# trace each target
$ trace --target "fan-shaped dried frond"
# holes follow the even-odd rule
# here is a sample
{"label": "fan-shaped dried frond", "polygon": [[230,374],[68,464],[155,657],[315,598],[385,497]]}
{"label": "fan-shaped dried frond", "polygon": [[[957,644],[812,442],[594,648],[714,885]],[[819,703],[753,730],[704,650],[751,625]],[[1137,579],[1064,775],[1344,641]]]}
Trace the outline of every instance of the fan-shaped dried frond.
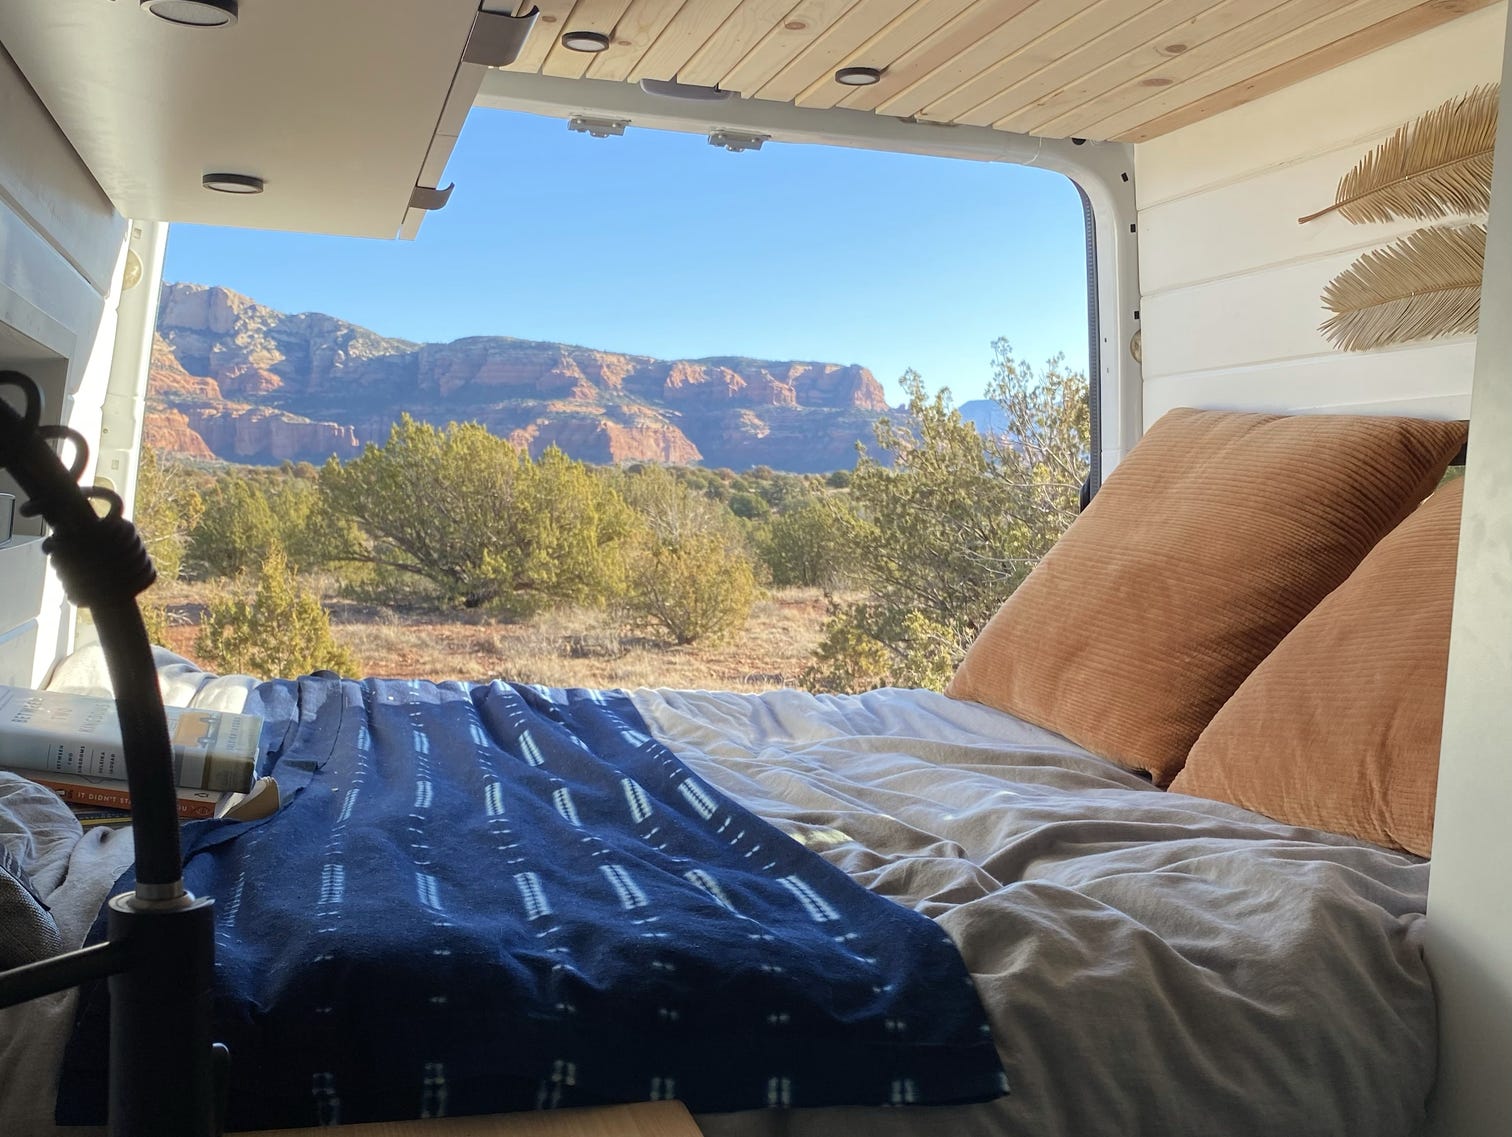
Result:
{"label": "fan-shaped dried frond", "polygon": [[1299,219],[1302,224],[1337,210],[1353,223],[1380,222],[1401,219],[1428,219],[1485,212],[1489,206],[1500,85],[1491,84],[1450,100],[1403,126],[1365,157],[1339,181],[1334,205]]}
{"label": "fan-shaped dried frond", "polygon": [[1485,226],[1469,226],[1421,229],[1385,247],[1367,252],[1326,286],[1322,303],[1335,314],[1319,328],[1335,346],[1345,350],[1362,351],[1393,344],[1457,334],[1470,334],[1477,331],[1486,237]]}

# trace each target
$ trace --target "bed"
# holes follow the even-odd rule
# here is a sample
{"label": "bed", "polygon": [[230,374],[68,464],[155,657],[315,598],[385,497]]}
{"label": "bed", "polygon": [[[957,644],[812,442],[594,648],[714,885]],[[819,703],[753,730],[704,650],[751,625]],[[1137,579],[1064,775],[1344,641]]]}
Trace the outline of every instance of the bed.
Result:
{"label": "bed", "polygon": [[[987,1105],[904,1111],[806,1111],[699,1116],[707,1134],[872,1132],[884,1134],[1409,1133],[1421,1111],[1434,1068],[1433,993],[1420,954],[1428,865],[1420,859],[1315,831],[1281,825],[1222,803],[1162,793],[1148,781],[1003,713],[927,692],[889,690],[851,697],[640,691],[633,698],[650,729],[704,779],[817,851],[866,887],[929,916],[956,941],[986,1006],[1013,1093]],[[43,794],[22,794],[7,816],[34,836],[33,872],[67,940],[78,943],[129,857],[129,832],[69,832],[69,817]],[[8,1012],[0,1058],[0,1131],[48,1133],[55,1068],[71,1026],[72,995]]]}
{"label": "bed", "polygon": [[[852,696],[647,690],[616,696],[642,747],[712,794],[710,811],[750,811],[789,844],[844,874],[857,890],[924,917],[953,943],[984,1014],[1008,1093],[963,1095],[973,1104],[910,1106],[911,1097],[862,1096],[855,1105],[811,1107],[801,1090],[762,1109],[700,1111],[705,1134],[1068,1134],[1412,1134],[1420,1123],[1435,1069],[1434,1000],[1422,953],[1429,861],[1357,825],[1308,826],[1180,788],[1188,769],[1210,781],[1224,767],[1214,724],[1227,724],[1255,700],[1247,679],[1306,639],[1315,611],[1354,628],[1368,621],[1334,613],[1359,578],[1361,595],[1378,598],[1396,550],[1429,527],[1405,522],[1461,441],[1443,429],[1388,491],[1398,454],[1362,483],[1354,458],[1341,459],[1338,481],[1357,495],[1312,519],[1336,548],[1346,518],[1360,531],[1348,556],[1285,555],[1257,575],[1300,612],[1242,649],[1227,630],[1190,685],[1226,669],[1240,674],[1221,696],[1181,690],[1183,709],[1209,698],[1186,739],[1130,742],[1116,763],[1083,744],[992,704],[998,695],[977,685],[968,698],[890,689]],[[54,801],[0,777],[0,826],[68,945],[80,942],[131,856],[125,833],[80,833]],[[71,992],[0,1016],[0,1132],[50,1134],[60,1068],[67,1088],[88,1085],[90,1008]],[[603,706],[605,693],[550,692],[501,684],[357,683],[325,676],[306,679],[369,711],[483,698]],[[170,701],[231,707],[270,697],[269,690],[162,659]],[[1109,730],[1126,730],[1169,685],[1158,658],[1093,699]],[[1035,650],[1021,632],[1009,660],[990,625],[951,686],[1028,670],[1029,694],[1009,683],[1011,699],[1033,701]],[[347,800],[342,762],[299,766],[293,805],[261,825],[265,840],[300,801]],[[1089,651],[1057,665],[1058,705],[1075,708],[1087,693],[1072,681]],[[1329,770],[1352,751],[1308,737],[1300,764]],[[1072,572],[1079,545],[1068,537],[1031,581]],[[1246,763],[1277,763],[1290,746],[1274,723]],[[237,844],[235,824],[187,826],[186,842]],[[1131,458],[1111,482],[1145,503],[1144,468]],[[1028,584],[998,616],[1008,623],[1037,618]],[[1292,786],[1292,774],[1264,765],[1256,793]],[[418,1091],[408,1096],[409,1117],[447,1106]],[[1232,417],[1182,421],[1182,429],[1229,430]],[[304,1122],[356,1119],[323,1113],[317,1085]],[[1169,614],[1155,613],[1143,641],[1171,633]],[[1095,527],[1078,522],[1081,544],[1102,558]],[[1271,429],[1269,416],[1243,416],[1243,434]],[[1178,432],[1164,445],[1190,455],[1192,440]],[[1161,732],[1183,717],[1173,710],[1152,717]],[[54,682],[88,687],[66,667]],[[1318,454],[1318,438],[1303,432],[1302,452]],[[215,892],[230,907],[242,902],[235,890]],[[1253,497],[1242,476],[1227,492]],[[1439,534],[1448,510],[1430,516]]]}

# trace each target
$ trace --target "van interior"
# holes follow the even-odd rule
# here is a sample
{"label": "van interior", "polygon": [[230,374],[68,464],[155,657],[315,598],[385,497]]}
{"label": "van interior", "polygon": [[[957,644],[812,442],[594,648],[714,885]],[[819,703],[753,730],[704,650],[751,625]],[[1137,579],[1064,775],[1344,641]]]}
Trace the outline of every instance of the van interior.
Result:
{"label": "van interior", "polygon": [[[1423,928],[1391,949],[1426,961],[1433,1019],[1412,1029],[1431,1088],[1405,1110],[1415,1132],[1453,1137],[1504,1133],[1512,1109],[1512,900],[1505,874],[1511,860],[1512,616],[1512,327],[1473,315],[1512,307],[1512,170],[1426,178],[1444,204],[1360,214],[1341,180],[1372,151],[1440,107],[1451,137],[1433,157],[1407,156],[1407,170],[1366,170],[1363,180],[1443,173],[1457,157],[1454,129],[1478,91],[1494,113],[1509,41],[1506,0],[481,0],[6,0],[0,7],[0,371],[26,374],[40,393],[40,424],[78,432],[89,448],[77,480],[132,502],[141,455],[147,379],[169,226],[182,223],[425,242],[427,215],[475,192],[531,223],[573,224],[523,167],[503,186],[451,185],[446,165],[474,107],[533,114],[598,137],[645,129],[680,131],[733,151],[816,144],[1040,167],[1071,179],[1086,209],[1093,440],[1090,487],[1115,510],[1121,465],[1153,515],[1175,507],[1161,480],[1201,464],[1204,486],[1254,476],[1189,456],[1139,466],[1140,444],[1170,412],[1246,412],[1291,420],[1414,421],[1427,432],[1404,451],[1444,450],[1437,470],[1405,476],[1397,498],[1348,499],[1355,517],[1381,515],[1356,562],[1423,496],[1464,441],[1443,431],[1469,421],[1436,786],[1427,791],[1434,840],[1425,912],[1380,919]],[[1376,250],[1400,249],[1446,227],[1473,236],[1485,273],[1454,313],[1398,313],[1398,329],[1350,343],[1326,330],[1333,284]],[[0,685],[38,689],[93,635],[48,556],[44,519],[19,512],[0,552]],[[306,1124],[465,1113],[466,1092],[432,1071],[416,1115],[366,1114],[317,1086]],[[693,1107],[694,1116],[647,1112],[635,1128],[559,1132],[735,1133],[730,1113]],[[1108,1116],[1106,1132],[1212,1132],[1151,1126],[1160,1094],[1141,1081]],[[813,1120],[761,1121],[762,1132],[857,1132],[893,1121],[818,1109]],[[1080,696],[1106,707],[1141,698],[1138,652]],[[1225,1132],[1279,1132],[1260,1121],[1273,1106],[1240,1080]],[[917,1132],[1029,1132],[952,1115]],[[1351,1054],[1324,1046],[1314,1057],[1321,1084],[1351,1066]],[[1365,1107],[1311,1102],[1309,1087],[1277,1080],[1320,1118]],[[1346,478],[1384,486],[1386,461],[1362,456]],[[1078,660],[1126,637],[1119,628],[1092,626]],[[1427,270],[1394,294],[1399,305],[1443,285]],[[627,911],[645,899],[634,880],[608,875]],[[1245,1052],[1263,1069],[1274,1051],[1257,1026]],[[1306,564],[1319,546],[1277,546],[1276,560]],[[657,739],[683,711],[669,699],[651,724]],[[14,1008],[0,1012],[0,1034],[32,1031]],[[670,794],[697,814],[706,804],[683,781]],[[805,1102],[774,1077],[770,1106]],[[414,1121],[414,1133],[495,1132]],[[111,1132],[168,1132],[138,1115]],[[799,900],[820,924],[830,901],[804,893]],[[894,1105],[910,1106],[911,1081],[893,1079]],[[1083,1131],[1047,1113],[1041,1133]],[[24,504],[28,491],[7,474],[0,487]],[[222,932],[233,899],[216,893]],[[841,714],[833,737],[863,729]]]}

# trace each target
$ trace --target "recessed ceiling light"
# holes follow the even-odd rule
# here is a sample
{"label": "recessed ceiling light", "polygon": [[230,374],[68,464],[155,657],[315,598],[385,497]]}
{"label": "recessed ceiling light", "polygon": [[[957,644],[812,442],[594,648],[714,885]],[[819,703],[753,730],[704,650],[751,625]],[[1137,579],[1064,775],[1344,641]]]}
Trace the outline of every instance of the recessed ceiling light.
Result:
{"label": "recessed ceiling light", "polygon": [[234,24],[238,17],[238,0],[140,0],[141,7],[163,20],[183,26],[204,27],[222,27]]}
{"label": "recessed ceiling light", "polygon": [[835,81],[843,85],[854,86],[866,86],[878,83],[882,76],[882,70],[872,67],[855,66],[838,69],[834,75]]}
{"label": "recessed ceiling light", "polygon": [[248,195],[261,193],[264,189],[264,182],[262,178],[251,175],[221,172],[203,174],[202,186],[207,189],[223,193]]}
{"label": "recessed ceiling light", "polygon": [[611,41],[608,35],[598,32],[569,30],[561,34],[560,41],[563,47],[574,51],[592,53],[602,52],[608,49]]}

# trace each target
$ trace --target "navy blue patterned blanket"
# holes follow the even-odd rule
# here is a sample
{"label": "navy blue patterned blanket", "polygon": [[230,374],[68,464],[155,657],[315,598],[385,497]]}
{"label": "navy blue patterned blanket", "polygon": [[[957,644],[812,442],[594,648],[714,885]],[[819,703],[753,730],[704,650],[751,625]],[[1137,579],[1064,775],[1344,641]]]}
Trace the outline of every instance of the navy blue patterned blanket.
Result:
{"label": "navy blue patterned blanket", "polygon": [[[1007,1092],[984,1015],[957,950],[931,921],[866,891],[820,858],[711,789],[651,736],[623,693],[312,677],[259,689],[271,769],[289,801],[262,823],[203,822],[185,827],[186,879],[192,892],[217,898],[216,1034],[233,1052],[230,1128],[266,1128],[476,1113],[677,1097],[697,1111],[848,1104],[943,1104],[985,1100]],[[57,1120],[68,1125],[103,1121],[108,1004],[102,986],[84,998],[61,1082]]]}

